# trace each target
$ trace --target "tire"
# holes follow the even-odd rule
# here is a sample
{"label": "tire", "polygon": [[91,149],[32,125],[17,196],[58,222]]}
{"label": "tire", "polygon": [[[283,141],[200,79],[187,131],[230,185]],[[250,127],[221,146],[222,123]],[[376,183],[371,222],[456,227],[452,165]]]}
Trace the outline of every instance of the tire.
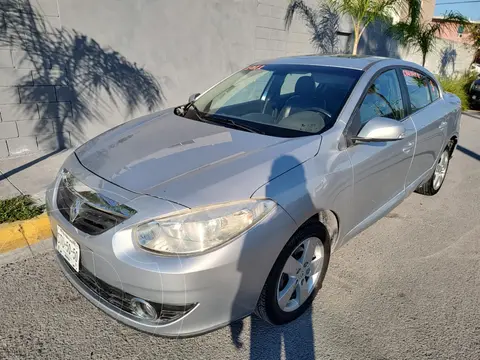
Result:
{"label": "tire", "polygon": [[[281,325],[293,321],[305,312],[311,304],[322,284],[329,264],[330,256],[330,245],[326,229],[321,223],[311,222],[301,227],[289,240],[278,257],[266,281],[259,299],[255,313],[260,318],[274,325]],[[311,261],[306,261],[307,265],[301,263],[309,253],[305,248],[312,249],[309,245],[314,246],[314,256]],[[292,266],[287,266],[287,259],[290,264],[294,264],[301,269],[289,272],[291,274],[296,273],[295,277],[283,272],[287,267],[292,270]],[[288,301],[284,299],[288,299],[287,286],[294,286],[295,290]],[[306,292],[302,292],[306,287],[310,288],[308,298]],[[287,294],[282,301],[278,298],[282,293]],[[286,301],[286,305],[282,308],[278,303]],[[305,280],[301,282],[300,278]]]}
{"label": "tire", "polygon": [[[434,172],[428,181],[422,185],[418,187],[415,191],[416,192],[423,195],[432,196],[438,193],[442,186],[446,177],[451,156],[449,146],[443,152],[440,157],[435,168]],[[443,172],[443,176],[440,180],[438,180],[439,172]]]}

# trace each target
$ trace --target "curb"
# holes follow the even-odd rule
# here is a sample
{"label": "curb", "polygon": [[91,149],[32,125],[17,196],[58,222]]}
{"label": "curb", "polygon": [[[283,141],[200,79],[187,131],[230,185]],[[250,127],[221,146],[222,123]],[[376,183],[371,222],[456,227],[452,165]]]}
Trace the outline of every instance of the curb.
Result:
{"label": "curb", "polygon": [[37,217],[27,220],[3,224],[0,225],[0,254],[16,249],[29,246],[51,237],[51,232],[50,223],[47,214],[45,213]]}

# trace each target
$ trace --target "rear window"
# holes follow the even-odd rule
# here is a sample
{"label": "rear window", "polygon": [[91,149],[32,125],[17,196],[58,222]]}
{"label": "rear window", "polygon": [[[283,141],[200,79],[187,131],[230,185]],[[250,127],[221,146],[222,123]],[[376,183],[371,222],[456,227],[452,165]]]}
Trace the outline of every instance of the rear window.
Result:
{"label": "rear window", "polygon": [[433,80],[429,79],[429,84],[432,101],[433,101],[437,100],[440,96],[439,94],[439,90],[436,84]]}
{"label": "rear window", "polygon": [[430,94],[429,85],[430,79],[425,75],[421,73],[408,69],[403,69],[402,72],[406,82],[408,92],[412,110],[414,112],[419,110],[430,104],[432,101]]}

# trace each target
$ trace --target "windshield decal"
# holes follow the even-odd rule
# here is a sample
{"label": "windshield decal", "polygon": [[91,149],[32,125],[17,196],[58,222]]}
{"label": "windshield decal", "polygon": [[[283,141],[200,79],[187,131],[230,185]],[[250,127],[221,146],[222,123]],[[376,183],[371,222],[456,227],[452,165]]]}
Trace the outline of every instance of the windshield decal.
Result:
{"label": "windshield decal", "polygon": [[265,65],[251,65],[246,68],[244,69],[247,70],[258,70],[262,69]]}

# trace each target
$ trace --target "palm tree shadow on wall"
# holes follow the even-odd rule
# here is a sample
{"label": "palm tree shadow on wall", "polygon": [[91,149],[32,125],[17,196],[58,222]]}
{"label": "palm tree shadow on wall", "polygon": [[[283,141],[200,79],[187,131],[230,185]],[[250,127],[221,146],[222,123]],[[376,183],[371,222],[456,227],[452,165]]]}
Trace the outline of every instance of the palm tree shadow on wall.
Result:
{"label": "palm tree shadow on wall", "polygon": [[[456,50],[452,45],[448,45],[447,47],[443,48],[440,52],[440,66],[439,71],[441,76],[446,76],[451,75],[455,73],[455,67],[457,55],[457,51]],[[448,70],[451,69],[451,71]]]}
{"label": "palm tree shadow on wall", "polygon": [[317,8],[312,8],[303,0],[293,0],[288,4],[284,18],[284,23],[286,30],[289,30],[296,14],[305,24],[310,33],[310,43],[319,54],[332,54],[345,52],[344,44],[340,42],[340,36],[345,34],[339,30],[340,26],[340,17],[337,11],[328,3],[319,3]]}
{"label": "palm tree shadow on wall", "polygon": [[87,140],[84,135],[86,124],[95,122],[105,123],[103,115],[114,107],[125,111],[125,116],[130,117],[137,111],[145,108],[152,111],[162,105],[164,99],[160,85],[154,76],[144,69],[129,61],[119,53],[107,47],[103,47],[93,39],[74,30],[52,28],[48,22],[32,7],[29,0],[3,0],[0,16],[0,45],[7,46],[23,54],[19,64],[29,64],[33,70],[19,79],[13,91],[19,91],[22,104],[21,110],[26,118],[33,118],[38,110],[39,118],[34,130],[39,137],[39,143],[44,141],[43,148],[63,149],[70,146],[68,134],[76,144]]}
{"label": "palm tree shadow on wall", "polygon": [[364,55],[371,55],[395,58],[401,58],[399,51],[399,42],[392,37],[390,27],[392,26],[387,21],[377,20],[367,26],[359,43],[358,53]]}

